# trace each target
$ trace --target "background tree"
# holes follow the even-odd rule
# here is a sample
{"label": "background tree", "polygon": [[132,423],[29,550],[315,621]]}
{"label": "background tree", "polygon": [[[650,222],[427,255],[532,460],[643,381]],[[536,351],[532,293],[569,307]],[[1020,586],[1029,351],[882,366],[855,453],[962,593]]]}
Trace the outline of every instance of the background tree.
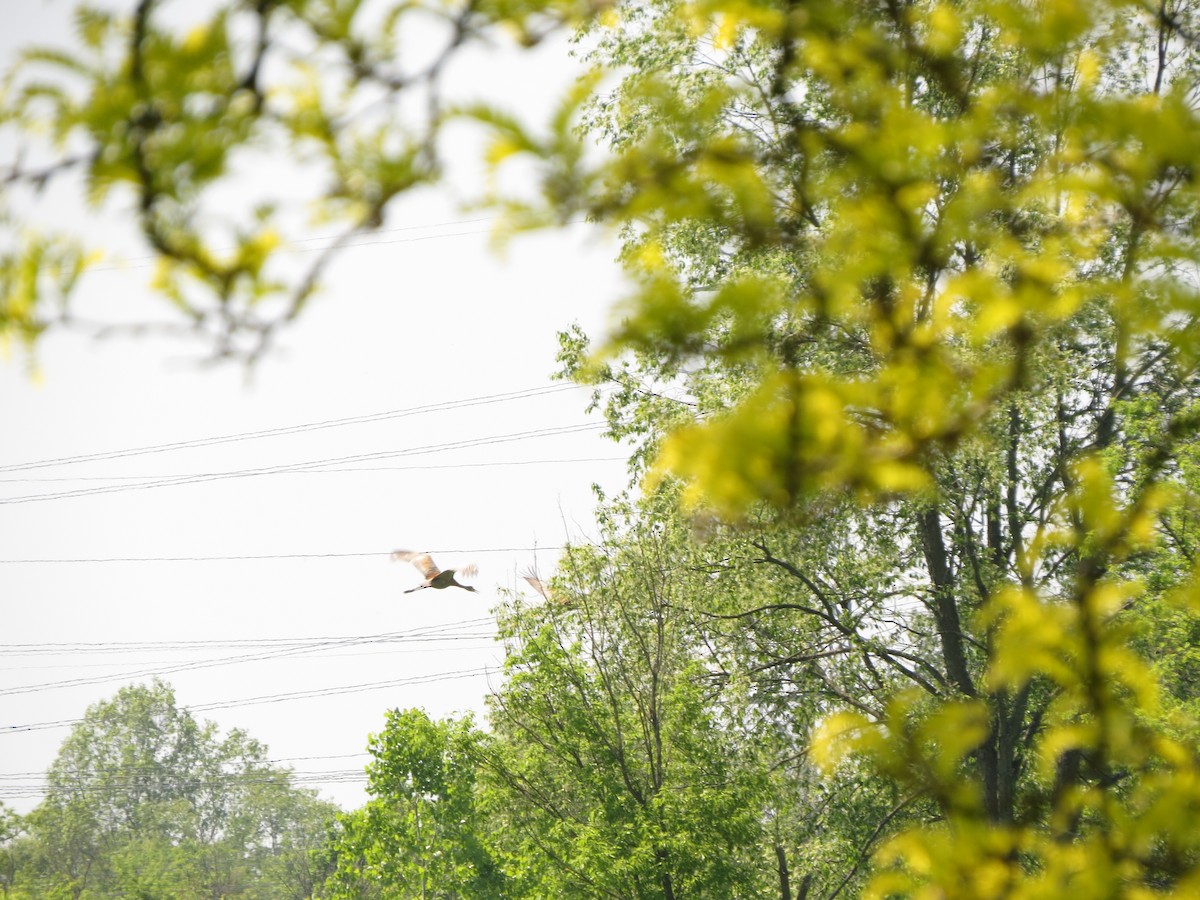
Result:
{"label": "background tree", "polygon": [[714,610],[755,597],[756,587],[727,577],[738,555],[751,548],[745,536],[726,533],[698,543],[672,492],[660,491],[636,502],[609,500],[602,505],[600,545],[570,550],[541,603],[513,602],[500,617],[507,653],[505,683],[492,699],[489,719],[494,734],[481,761],[485,803],[494,821],[497,853],[519,889],[529,896],[724,897],[751,896],[799,897],[829,895],[837,884],[856,883],[854,857],[888,809],[888,790],[864,775],[852,790],[836,791],[821,783],[805,755],[805,738],[822,709],[808,685],[771,672],[751,634],[737,633]]}
{"label": "background tree", "polygon": [[18,870],[23,866],[24,846],[20,840],[23,830],[21,817],[0,803],[0,891],[4,897],[15,896],[14,888]]}
{"label": "background tree", "polygon": [[11,884],[17,896],[58,896],[82,898],[117,894],[146,897],[251,895],[266,898],[305,898],[320,877],[309,860],[335,810],[310,793],[291,787],[288,771],[269,765],[265,747],[236,729],[221,738],[214,724],[199,722],[176,706],[172,689],[158,680],[153,685],[122,688],[113,699],[93,705],[66,740],[47,774],[47,797],[23,820],[27,834],[16,842],[22,853]]}

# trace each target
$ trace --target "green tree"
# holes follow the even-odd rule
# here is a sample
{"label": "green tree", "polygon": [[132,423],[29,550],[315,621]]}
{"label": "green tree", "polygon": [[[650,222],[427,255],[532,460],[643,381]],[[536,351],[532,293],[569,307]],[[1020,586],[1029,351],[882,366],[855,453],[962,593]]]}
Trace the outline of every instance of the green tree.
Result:
{"label": "green tree", "polygon": [[485,804],[496,822],[493,839],[506,869],[524,894],[534,897],[632,897],[647,898],[760,896],[775,880],[779,862],[766,825],[768,776],[771,736],[750,726],[726,676],[704,650],[705,622],[694,616],[694,605],[710,578],[687,557],[687,524],[672,512],[671,499],[659,496],[657,510],[610,501],[601,512],[602,544],[569,551],[542,604],[512,603],[500,618],[507,649],[504,684],[492,699],[489,720],[495,735],[483,758]]}
{"label": "green tree", "polygon": [[18,871],[21,867],[26,845],[21,839],[23,828],[21,817],[0,803],[0,892],[0,896],[9,897],[18,897],[22,895],[15,890]]}
{"label": "green tree", "polygon": [[340,898],[502,898],[507,884],[485,843],[486,825],[477,805],[475,785],[479,754],[485,739],[468,718],[432,721],[422,710],[389,711],[384,731],[371,737],[368,791],[372,799],[362,808],[340,815],[328,849],[335,867],[320,896]]}
{"label": "green tree", "polygon": [[815,744],[819,757],[837,746],[858,748],[881,775],[934,802],[934,818],[891,844],[873,891],[916,891],[926,880],[952,896],[1116,895],[1141,889],[1192,890],[1197,850],[1191,829],[1172,827],[1166,784],[1194,803],[1195,754],[1168,729],[1145,727],[1158,702],[1147,666],[1128,651],[1131,619],[1164,623],[1164,609],[1193,595],[1186,523],[1194,503],[1187,474],[1196,428],[1195,287],[1181,261],[1195,259],[1191,163],[1197,45],[1188,5],[1163,4],[1143,14],[1122,4],[826,4],[819,9],[708,6],[716,20],[682,21],[674,4],[646,4],[597,44],[603,61],[638,68],[592,110],[629,174],[611,183],[610,202],[634,219],[626,256],[643,278],[623,329],[596,363],[584,361],[578,334],[564,339],[569,372],[614,383],[609,421],[659,454],[654,478],[680,477],[701,520],[715,515],[760,532],[758,561],[773,567],[779,583],[763,603],[730,614],[774,635],[777,660],[800,661],[831,701],[857,710],[829,717]]}
{"label": "green tree", "polygon": [[93,705],[64,742],[47,775],[47,797],[23,820],[27,834],[18,841],[24,855],[11,882],[32,896],[97,897],[118,893],[144,898],[235,895],[268,898],[305,898],[320,878],[309,857],[322,840],[334,808],[291,786],[288,772],[270,765],[265,747],[236,729],[222,737],[213,723],[199,721],[175,704],[173,690],[163,682],[122,688],[113,699]]}

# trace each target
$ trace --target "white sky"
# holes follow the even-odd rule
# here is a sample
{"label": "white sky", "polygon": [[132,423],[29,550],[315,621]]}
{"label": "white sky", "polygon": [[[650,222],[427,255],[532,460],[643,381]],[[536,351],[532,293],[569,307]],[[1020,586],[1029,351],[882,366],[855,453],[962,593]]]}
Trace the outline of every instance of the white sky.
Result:
{"label": "white sky", "polygon": [[[552,383],[557,331],[575,320],[596,334],[622,290],[613,243],[583,225],[516,241],[502,262],[487,248],[487,222],[441,195],[399,209],[375,243],[347,250],[331,270],[326,291],[249,378],[239,366],[201,367],[196,345],[164,337],[96,338],[52,333],[38,345],[36,380],[19,352],[0,362],[0,800],[21,812],[37,803],[29,789],[52,760],[69,727],[22,730],[25,725],[73,720],[123,685],[184,664],[278,652],[281,640],[395,634],[410,637],[165,673],[180,702],[223,727],[242,727],[300,773],[360,771],[368,734],[380,729],[387,708],[421,706],[434,716],[480,709],[500,659],[488,613],[522,569],[536,562],[545,574],[553,569],[556,546],[591,536],[592,481],[614,490],[625,483],[621,449],[591,430],[405,456],[402,450],[596,422],[584,414],[587,393]],[[2,470],[19,464],[263,431],[542,388],[548,393],[377,421],[55,466]],[[79,308],[93,318],[136,318],[151,269],[138,263],[88,275]],[[556,49],[508,71],[485,59],[477,80],[534,108],[568,73]],[[35,495],[136,484],[162,476],[229,472],[360,455],[397,453],[337,467],[361,470],[278,473],[24,501]],[[70,7],[0,0],[0,54],[11,60],[13,46],[52,37]],[[439,564],[478,563],[477,595],[455,590],[401,593],[421,580],[413,567],[386,558],[393,548],[434,551]],[[348,808],[363,801],[362,783],[351,773],[311,784]],[[267,645],[119,649],[122,642],[273,641]],[[246,699],[408,680],[414,683],[247,704]],[[109,645],[106,652],[32,652],[16,645],[72,642]],[[332,558],[162,561],[144,559],[363,553]],[[22,562],[18,561],[117,559],[130,562]],[[492,675],[445,676],[490,667]]]}

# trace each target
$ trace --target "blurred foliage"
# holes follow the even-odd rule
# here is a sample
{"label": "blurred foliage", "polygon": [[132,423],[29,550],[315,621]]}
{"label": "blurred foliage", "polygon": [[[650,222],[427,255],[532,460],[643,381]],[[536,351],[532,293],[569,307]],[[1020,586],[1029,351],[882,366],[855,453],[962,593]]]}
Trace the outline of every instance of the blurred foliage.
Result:
{"label": "blurred foliage", "polygon": [[1196,9],[1185,3],[836,3],[783,5],[640,3],[588,32],[594,58],[619,73],[614,87],[588,105],[587,127],[608,137],[615,158],[596,170],[592,214],[624,223],[627,267],[641,279],[616,333],[595,353],[578,332],[563,335],[564,374],[596,382],[614,434],[635,442],[648,487],[678,484],[702,534],[724,521],[758,537],[762,558],[802,585],[803,604],[780,596],[742,610],[747,621],[769,616],[795,656],[816,648],[781,618],[797,613],[862,654],[860,664],[823,664],[808,673],[830,710],[812,734],[812,756],[829,776],[868,770],[933,806],[899,821],[876,854],[866,896],[1189,896],[1197,890],[1195,695],[1188,681],[1194,650],[1196,363]]}
{"label": "blurred foliage", "polygon": [[[297,317],[316,290],[327,263],[354,235],[381,227],[395,198],[438,179],[441,168],[440,130],[453,113],[441,95],[442,71],[458,49],[506,34],[526,46],[588,14],[590,7],[575,0],[523,3],[501,0],[365,3],[360,0],[232,0],[200,6],[166,0],[141,0],[126,14],[84,3],[74,10],[75,42],[70,48],[27,48],[0,83],[0,135],[11,150],[0,172],[0,335],[32,345],[48,325],[72,321],[65,303],[87,257],[78,247],[80,214],[41,223],[40,203],[54,184],[65,183],[84,205],[134,218],[146,249],[158,262],[151,286],[177,309],[179,326],[204,334],[216,355],[254,360],[267,350],[276,330]],[[289,264],[280,257],[291,241],[313,239],[323,237],[323,251],[308,265]]]}

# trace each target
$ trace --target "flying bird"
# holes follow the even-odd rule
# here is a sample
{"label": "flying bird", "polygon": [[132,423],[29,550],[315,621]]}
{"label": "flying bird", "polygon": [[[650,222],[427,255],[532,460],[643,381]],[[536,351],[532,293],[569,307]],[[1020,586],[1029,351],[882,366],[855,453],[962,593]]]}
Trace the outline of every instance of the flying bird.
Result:
{"label": "flying bird", "polygon": [[528,570],[522,574],[523,579],[545,600],[550,600],[550,594],[549,589],[545,582],[539,578],[535,570]]}
{"label": "flying bird", "polygon": [[397,550],[392,553],[393,560],[410,561],[425,577],[424,583],[403,593],[408,593],[427,588],[443,589],[449,587],[456,587],[476,593],[476,587],[462,584],[455,580],[456,572],[465,578],[473,577],[477,572],[477,567],[472,564],[455,569],[440,570],[428,553]]}
{"label": "flying bird", "polygon": [[521,573],[521,576],[537,594],[547,601],[562,607],[570,608],[571,604],[569,597],[559,590],[552,590],[547,582],[541,578],[535,569],[529,569]]}

